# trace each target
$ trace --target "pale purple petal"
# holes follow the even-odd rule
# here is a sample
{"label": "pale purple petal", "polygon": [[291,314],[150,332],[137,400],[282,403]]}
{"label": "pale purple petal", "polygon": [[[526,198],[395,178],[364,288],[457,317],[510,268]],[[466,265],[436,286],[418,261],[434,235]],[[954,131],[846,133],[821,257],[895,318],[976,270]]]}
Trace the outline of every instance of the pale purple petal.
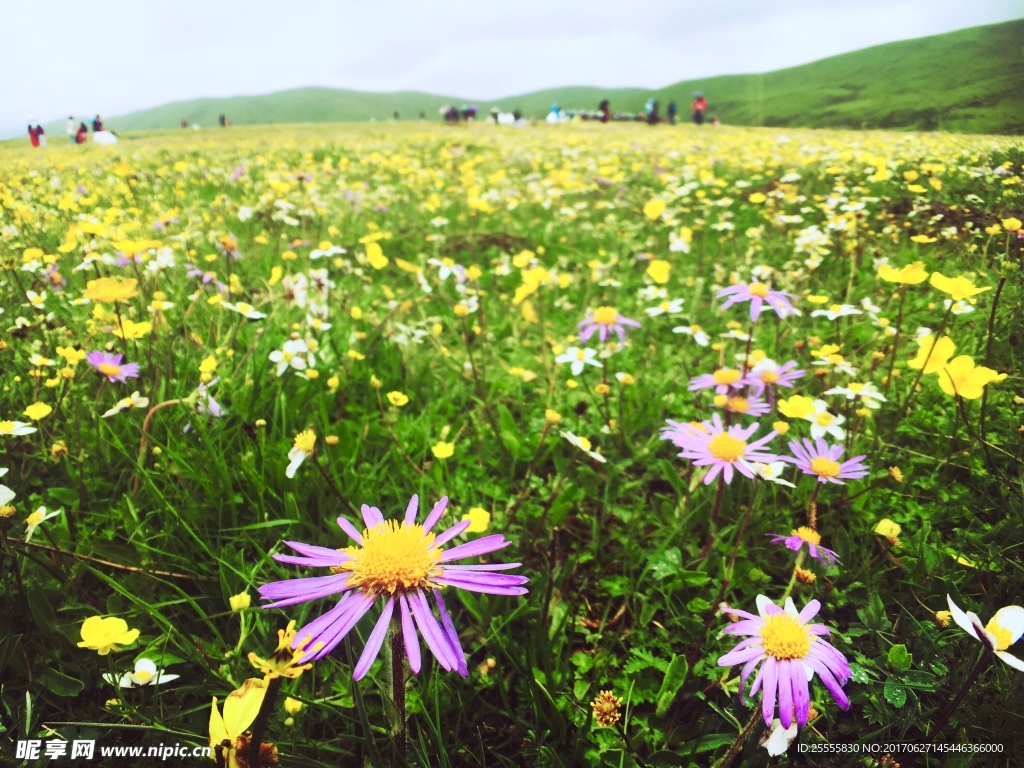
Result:
{"label": "pale purple petal", "polygon": [[[394,598],[392,597],[387,602],[377,622],[366,643],[353,672],[353,680],[361,680],[369,670],[377,656],[387,634],[394,607]],[[401,659],[396,659],[393,663],[401,663]]]}
{"label": "pale purple petal", "polygon": [[481,555],[498,550],[510,545],[510,541],[505,540],[504,536],[500,534],[495,534],[461,544],[443,552],[440,562],[447,562],[464,558]]}
{"label": "pale purple petal", "polygon": [[415,524],[418,511],[418,504],[419,500],[418,495],[414,494],[411,498],[407,507],[404,520],[406,525],[411,525]]}
{"label": "pale purple petal", "polygon": [[441,546],[456,536],[464,532],[471,525],[471,520],[463,520],[449,528],[435,538],[433,545],[435,548]]}
{"label": "pale purple petal", "polygon": [[258,591],[262,599],[276,602],[265,604],[264,608],[280,607],[309,601],[329,596],[350,589],[346,584],[350,577],[348,573],[329,576],[300,578],[272,582],[259,587]]}
{"label": "pale purple petal", "polygon": [[354,525],[344,517],[339,516],[337,519],[337,523],[342,530],[355,542],[360,545],[363,543],[361,533],[356,529]]}
{"label": "pale purple petal", "polygon": [[770,655],[762,668],[764,680],[763,684],[764,688],[762,696],[762,714],[766,724],[770,726],[774,716],[779,671],[777,660]]}
{"label": "pale purple petal", "polygon": [[434,588],[434,594],[443,629],[452,651],[458,662],[456,669],[462,677],[468,678],[468,668],[465,654],[462,648],[457,631],[444,602],[440,589]]}
{"label": "pale purple petal", "polygon": [[406,652],[410,665],[410,667],[414,674],[419,672],[421,668],[421,656],[418,638],[407,599],[404,595],[400,595],[400,605],[402,622],[403,636]]}
{"label": "pale purple petal", "polygon": [[418,591],[408,594],[410,607],[418,628],[428,647],[439,663],[445,669],[452,672],[457,666],[457,659],[453,658],[451,649],[433,615],[422,591]]}
{"label": "pale purple petal", "polygon": [[[792,662],[787,659],[778,662],[778,680],[777,684],[779,708],[779,718],[785,728],[789,728],[792,724],[793,708],[793,684],[792,680],[793,674]],[[801,664],[797,675],[806,678]]]}
{"label": "pale purple petal", "polygon": [[429,532],[438,521],[447,507],[448,501],[448,496],[443,497],[435,504],[424,523],[423,528],[425,532]]}

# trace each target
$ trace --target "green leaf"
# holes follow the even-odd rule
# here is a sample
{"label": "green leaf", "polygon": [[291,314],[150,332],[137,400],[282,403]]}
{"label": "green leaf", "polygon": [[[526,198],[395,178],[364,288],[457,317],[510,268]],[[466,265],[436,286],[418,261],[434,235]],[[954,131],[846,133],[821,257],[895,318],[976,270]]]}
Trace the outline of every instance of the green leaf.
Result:
{"label": "green leaf", "polygon": [[584,700],[587,695],[590,685],[588,681],[579,678],[574,684],[574,695],[576,699],[581,701]]}
{"label": "green leaf", "polygon": [[861,684],[866,684],[870,682],[870,677],[866,669],[861,665],[854,663],[850,663],[849,665],[851,673],[851,681]]}
{"label": "green leaf", "polygon": [[688,664],[685,656],[673,656],[666,671],[656,699],[656,714],[660,717],[666,713],[684,682],[688,671]]}
{"label": "green leaf", "polygon": [[503,443],[510,452],[513,457],[519,457],[521,450],[521,443],[518,428],[509,410],[504,405],[498,404],[500,436]]}
{"label": "green leaf", "polygon": [[71,507],[77,506],[79,499],[78,492],[70,488],[60,487],[52,487],[47,490],[48,495],[64,506]]}
{"label": "green leaf", "polygon": [[909,652],[904,644],[898,644],[891,647],[888,652],[888,663],[896,670],[902,672],[909,670],[912,664],[912,656]]}
{"label": "green leaf", "polygon": [[901,708],[905,705],[907,697],[907,690],[901,683],[898,678],[891,677],[886,680],[883,690],[883,695],[888,702],[897,708]]}
{"label": "green leaf", "polygon": [[37,679],[38,682],[51,692],[58,696],[67,697],[75,696],[84,689],[84,683],[77,679],[66,675],[58,671],[52,670],[45,670]]}
{"label": "green leaf", "polygon": [[671,547],[661,552],[651,556],[648,561],[648,566],[654,578],[660,580],[676,574],[681,570],[682,556],[678,547]]}
{"label": "green leaf", "polygon": [[922,671],[912,670],[906,672],[900,676],[903,683],[908,687],[920,690],[928,691],[932,691],[936,690],[936,677],[931,673]]}

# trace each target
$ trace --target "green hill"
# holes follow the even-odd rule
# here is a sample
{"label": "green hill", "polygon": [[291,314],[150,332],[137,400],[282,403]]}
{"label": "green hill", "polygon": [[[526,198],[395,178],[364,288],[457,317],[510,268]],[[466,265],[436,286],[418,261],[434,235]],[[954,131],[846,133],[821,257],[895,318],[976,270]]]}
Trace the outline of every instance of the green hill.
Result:
{"label": "green hill", "polygon": [[[595,108],[600,99],[609,98],[613,109],[638,112],[649,95],[659,99],[663,110],[673,98],[686,118],[693,90],[702,90],[709,100],[709,111],[727,124],[744,125],[942,130],[977,133],[1024,133],[1024,19],[872,47],[795,67],[762,74],[730,75],[684,81],[656,90],[636,88],[610,89],[586,86],[549,89],[491,101],[410,91],[375,93],[319,87],[300,88],[263,95],[200,99],[169,104],[108,119],[108,124],[116,130],[175,128],[182,117],[203,126],[216,126],[219,113],[226,113],[234,124],[359,121],[389,119],[397,106],[403,119],[414,119],[422,112],[427,119],[438,120],[438,109],[444,104],[476,104],[484,115],[493,106],[542,117],[554,101],[566,108]],[[60,134],[64,124],[57,120],[52,126]]]}
{"label": "green hill", "polygon": [[664,104],[674,97],[680,105],[689,103],[692,91],[703,90],[709,101],[709,112],[718,115],[724,123],[746,125],[869,128],[899,128],[977,133],[1024,133],[1024,19],[872,47],[787,69],[756,75],[732,75],[680,82],[656,92]]}

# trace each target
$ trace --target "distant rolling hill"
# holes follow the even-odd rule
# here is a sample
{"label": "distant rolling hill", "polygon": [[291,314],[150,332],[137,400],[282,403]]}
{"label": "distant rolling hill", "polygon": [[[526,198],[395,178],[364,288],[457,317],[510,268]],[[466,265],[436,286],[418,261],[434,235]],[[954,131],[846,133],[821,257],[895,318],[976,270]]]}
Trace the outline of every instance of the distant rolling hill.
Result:
{"label": "distant rolling hill", "polygon": [[[175,128],[183,117],[204,127],[216,125],[219,114],[225,113],[234,124],[361,121],[391,119],[393,109],[400,108],[403,121],[423,116],[436,121],[442,104],[476,104],[484,115],[493,106],[541,117],[555,101],[565,108],[595,109],[600,100],[608,97],[614,110],[639,112],[648,96],[659,99],[663,111],[674,98],[685,120],[693,91],[702,90],[708,98],[710,112],[727,124],[744,125],[940,130],[979,133],[1024,134],[1024,19],[872,47],[795,67],[762,74],[729,75],[684,81],[656,90],[638,88],[608,89],[586,86],[557,88],[491,100],[483,100],[410,91],[375,93],[320,87],[307,87],[262,95],[199,99],[168,104],[108,119],[109,126],[121,131]],[[57,132],[63,132],[61,121],[51,124]]]}

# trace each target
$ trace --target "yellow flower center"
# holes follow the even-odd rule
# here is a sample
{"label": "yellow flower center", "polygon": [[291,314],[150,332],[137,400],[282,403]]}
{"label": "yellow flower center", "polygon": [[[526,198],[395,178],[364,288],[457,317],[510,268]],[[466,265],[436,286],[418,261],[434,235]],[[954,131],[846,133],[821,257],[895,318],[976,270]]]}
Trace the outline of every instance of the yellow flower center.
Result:
{"label": "yellow flower center", "polygon": [[598,324],[605,325],[614,325],[617,321],[619,316],[618,312],[614,307],[602,306],[593,312],[593,321]]}
{"label": "yellow flower center", "polygon": [[841,312],[842,308],[840,305],[834,304],[830,306],[830,312],[834,314],[837,314]]}
{"label": "yellow flower center", "polygon": [[589,451],[592,447],[592,443],[587,438],[583,437],[578,437],[578,443],[580,448],[585,451]]}
{"label": "yellow flower center", "polygon": [[286,350],[282,352],[282,362],[291,362],[295,355],[291,352]]}
{"label": "yellow flower center", "polygon": [[767,369],[759,372],[758,374],[762,382],[769,384],[775,383],[779,378],[778,374],[775,370]]}
{"label": "yellow flower center", "polygon": [[43,521],[45,515],[41,512],[37,511],[30,514],[27,519],[26,522],[28,526],[33,526],[37,525]]}
{"label": "yellow flower center", "polygon": [[816,545],[820,545],[821,541],[821,537],[818,532],[806,526],[801,526],[793,530],[791,535],[797,536],[804,541]]}
{"label": "yellow flower center", "polygon": [[839,462],[823,457],[816,457],[811,461],[810,466],[813,473],[823,477],[837,477],[840,473],[841,466]]}
{"label": "yellow flower center", "polygon": [[578,349],[576,353],[576,358],[581,361],[586,359],[585,358],[585,354],[584,350],[580,349]]}
{"label": "yellow flower center", "polygon": [[252,310],[252,306],[247,303],[241,302],[236,305],[236,307],[239,312],[244,314],[249,312]]}
{"label": "yellow flower center", "polygon": [[351,571],[350,583],[371,595],[383,592],[391,594],[402,593],[425,586],[441,559],[441,550],[432,546],[436,536],[431,533],[425,533],[422,526],[417,524],[410,525],[388,520],[362,532],[362,547],[350,547],[342,550],[354,559],[339,567],[343,571]]}
{"label": "yellow flower center", "polygon": [[744,454],[747,445],[746,441],[740,440],[733,437],[727,433],[723,432],[715,436],[709,443],[708,449],[712,456],[720,460],[732,463],[740,459]]}
{"label": "yellow flower center", "polygon": [[727,404],[728,409],[734,412],[741,413],[745,413],[749,408],[749,404],[748,400],[742,397],[733,397],[728,399]]}
{"label": "yellow flower center", "polygon": [[14,430],[14,422],[9,420],[0,421],[0,434],[12,434]]}
{"label": "yellow flower center", "polygon": [[121,371],[121,366],[116,364],[108,363],[100,363],[97,369],[100,373],[108,377],[120,375]]}
{"label": "yellow flower center", "polygon": [[861,383],[854,382],[849,384],[847,388],[852,392],[859,392],[864,389],[865,385]]}
{"label": "yellow flower center", "polygon": [[823,412],[818,414],[815,418],[817,424],[824,427],[830,425],[835,421],[835,417],[831,414],[827,412]]}
{"label": "yellow flower center", "polygon": [[314,430],[306,430],[295,436],[294,443],[294,447],[304,453],[309,454],[313,452],[316,440],[316,436]]}
{"label": "yellow flower center", "polygon": [[767,284],[756,282],[749,285],[749,293],[752,295],[763,299],[767,297],[769,292],[769,289]]}
{"label": "yellow flower center", "polygon": [[740,380],[741,376],[740,371],[725,368],[715,371],[713,375],[715,383],[719,385],[730,385]]}
{"label": "yellow flower center", "polygon": [[152,677],[152,674],[149,670],[144,669],[135,671],[134,675],[140,682],[145,683],[149,681]]}
{"label": "yellow flower center", "polygon": [[995,637],[997,645],[996,650],[1002,651],[1009,647],[1012,643],[1012,633],[993,619],[986,625],[985,629]]}
{"label": "yellow flower center", "polygon": [[787,613],[769,615],[765,620],[765,625],[761,630],[761,636],[762,644],[767,654],[779,660],[798,659],[804,658],[809,652],[812,640],[810,632],[798,622],[797,618]]}

